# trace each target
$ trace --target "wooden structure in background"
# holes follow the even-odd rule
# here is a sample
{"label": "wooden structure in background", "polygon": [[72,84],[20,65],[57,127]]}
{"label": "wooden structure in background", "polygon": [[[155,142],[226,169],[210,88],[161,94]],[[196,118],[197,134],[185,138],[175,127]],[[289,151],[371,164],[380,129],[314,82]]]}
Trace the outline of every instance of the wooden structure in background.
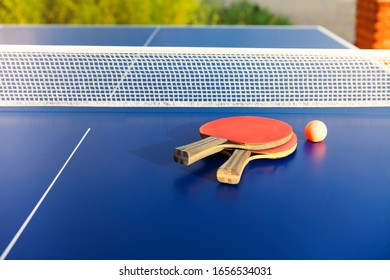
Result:
{"label": "wooden structure in background", "polygon": [[355,27],[355,45],[360,48],[367,49],[373,48],[374,49],[390,49],[390,0],[357,0]]}

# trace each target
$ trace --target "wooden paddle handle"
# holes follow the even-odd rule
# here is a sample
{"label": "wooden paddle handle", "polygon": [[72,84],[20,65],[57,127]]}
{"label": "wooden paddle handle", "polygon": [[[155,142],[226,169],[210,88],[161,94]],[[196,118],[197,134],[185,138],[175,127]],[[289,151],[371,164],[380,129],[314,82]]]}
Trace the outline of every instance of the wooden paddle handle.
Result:
{"label": "wooden paddle handle", "polygon": [[217,178],[219,182],[223,183],[234,184],[238,184],[240,181],[241,175],[246,165],[248,164],[249,160],[248,160],[251,155],[251,151],[246,150],[242,150],[236,149],[233,153],[231,157],[218,169],[217,174]]}
{"label": "wooden paddle handle", "polygon": [[212,137],[208,137],[203,139],[174,149],[174,160],[179,163],[186,165],[189,165],[195,162],[208,156],[216,153],[221,151],[225,148],[219,145],[227,142],[227,139]]}

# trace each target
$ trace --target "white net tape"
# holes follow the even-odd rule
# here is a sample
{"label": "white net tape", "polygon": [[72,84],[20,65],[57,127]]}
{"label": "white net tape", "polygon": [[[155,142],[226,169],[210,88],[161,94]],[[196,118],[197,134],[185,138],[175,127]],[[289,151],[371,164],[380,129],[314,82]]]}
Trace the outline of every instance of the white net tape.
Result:
{"label": "white net tape", "polygon": [[183,107],[187,106],[204,107],[233,107],[237,106],[254,107],[273,107],[390,106],[390,51],[347,50],[241,49],[190,48],[112,47],[21,46],[0,46],[0,106],[98,106],[121,107],[130,106],[143,107],[164,106]]}

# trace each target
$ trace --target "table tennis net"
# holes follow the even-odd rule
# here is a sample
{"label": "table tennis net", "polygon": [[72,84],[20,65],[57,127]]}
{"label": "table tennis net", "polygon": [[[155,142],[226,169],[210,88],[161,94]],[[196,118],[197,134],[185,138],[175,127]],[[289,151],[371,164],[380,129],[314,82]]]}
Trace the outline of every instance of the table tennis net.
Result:
{"label": "table tennis net", "polygon": [[107,47],[23,46],[0,46],[0,106],[96,106],[119,107],[152,107],[156,106],[175,107],[298,107],[357,106],[390,106],[390,51],[358,50],[246,49],[198,48]]}

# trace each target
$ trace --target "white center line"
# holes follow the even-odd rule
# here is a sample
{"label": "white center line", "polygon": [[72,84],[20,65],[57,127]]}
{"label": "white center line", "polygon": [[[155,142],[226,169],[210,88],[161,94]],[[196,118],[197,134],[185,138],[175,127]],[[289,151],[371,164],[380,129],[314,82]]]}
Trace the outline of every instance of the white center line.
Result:
{"label": "white center line", "polygon": [[[136,55],[131,63],[125,72],[122,76],[120,80],[114,88],[109,94],[110,97],[114,95],[122,84],[123,84],[125,78],[126,78],[130,71],[133,67],[136,61],[140,56],[139,54],[137,55]],[[148,46],[160,30],[162,28],[159,26],[157,26],[150,35],[147,39],[143,46],[145,47]]]}
{"label": "white center line", "polygon": [[149,45],[151,42],[155,37],[160,30],[162,28],[159,26],[157,26],[153,32],[151,34],[144,44],[143,46],[149,46]]}
{"label": "white center line", "polygon": [[0,260],[5,260],[5,259],[25,229],[36,212],[42,203],[45,198],[48,194],[55,183],[67,165],[77,150],[88,134],[92,128],[88,128],[87,130],[79,142],[58,173],[47,189],[31,212],[18,231],[13,238],[0,257]]}

